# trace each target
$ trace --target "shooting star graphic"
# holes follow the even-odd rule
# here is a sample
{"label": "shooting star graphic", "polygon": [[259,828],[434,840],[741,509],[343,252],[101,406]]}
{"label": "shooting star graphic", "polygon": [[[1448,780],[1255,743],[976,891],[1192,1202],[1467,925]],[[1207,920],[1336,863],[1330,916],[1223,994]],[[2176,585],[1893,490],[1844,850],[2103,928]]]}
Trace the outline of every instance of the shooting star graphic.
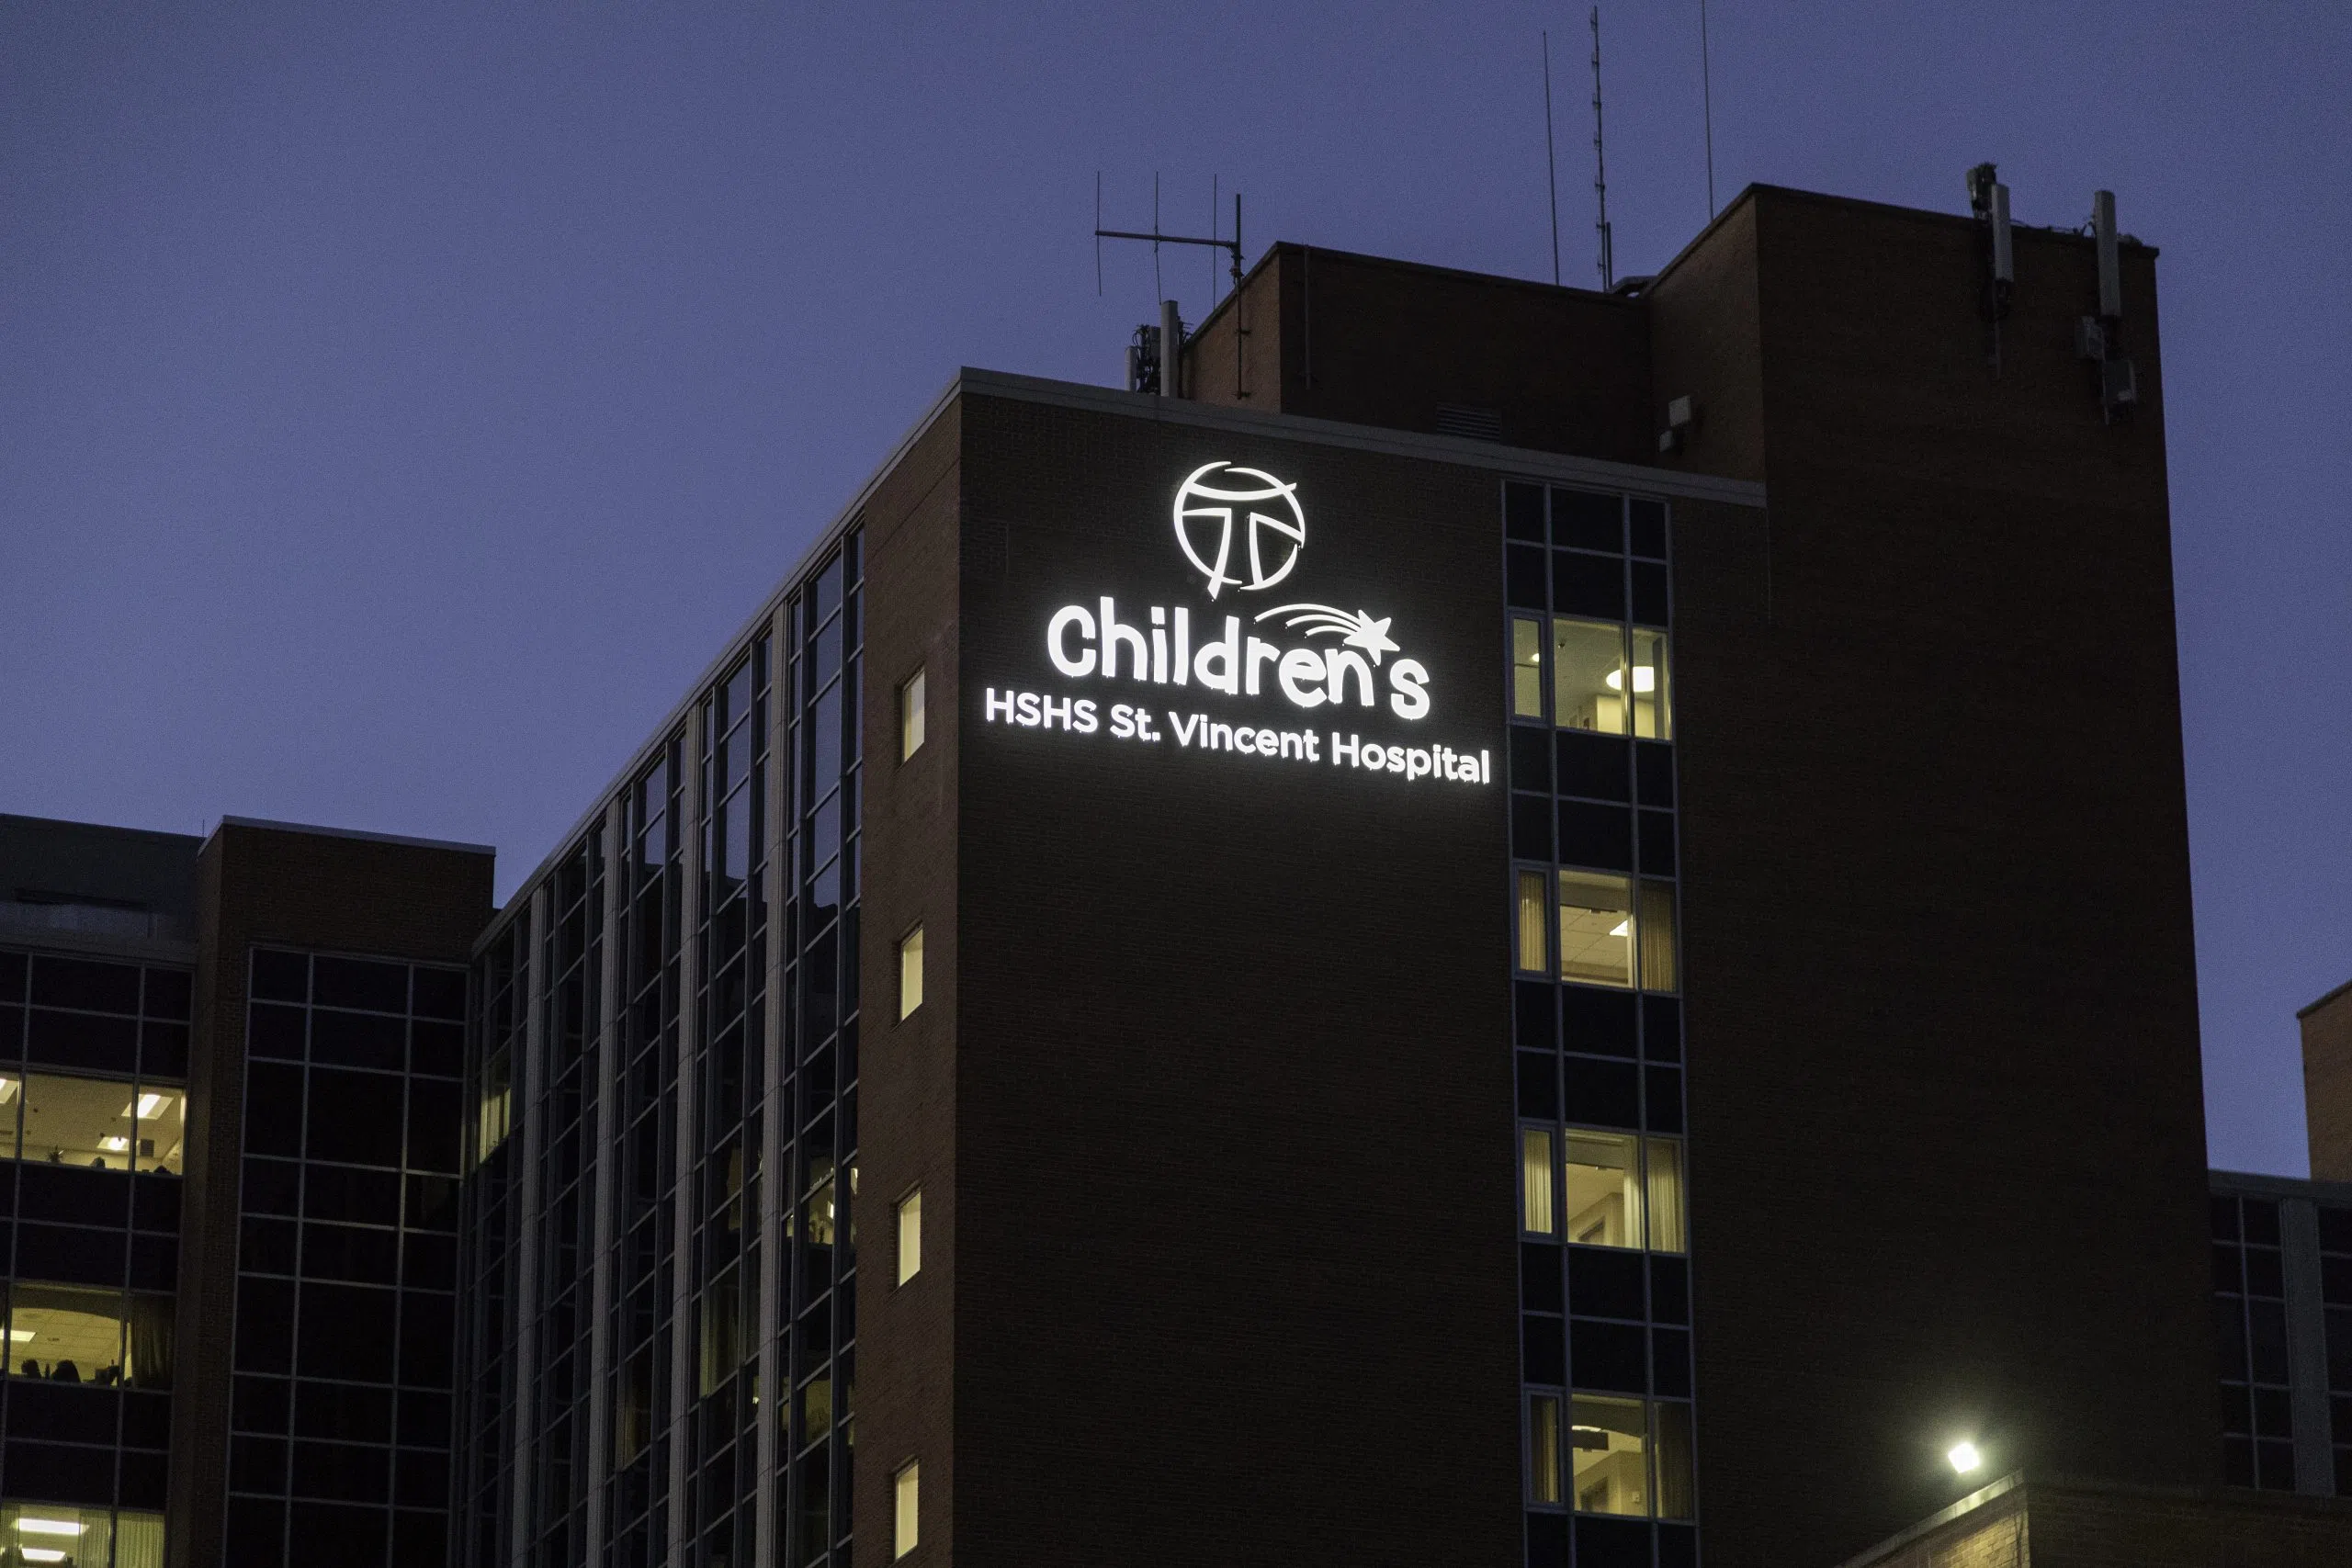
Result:
{"label": "shooting star graphic", "polygon": [[1281,623],[1287,627],[1306,627],[1306,636],[1332,635],[1340,637],[1342,644],[1365,651],[1374,666],[1378,666],[1385,653],[1399,651],[1401,647],[1387,636],[1393,617],[1375,618],[1363,610],[1352,614],[1329,606],[1298,603],[1270,609],[1254,617],[1258,622],[1279,616],[1288,617]]}

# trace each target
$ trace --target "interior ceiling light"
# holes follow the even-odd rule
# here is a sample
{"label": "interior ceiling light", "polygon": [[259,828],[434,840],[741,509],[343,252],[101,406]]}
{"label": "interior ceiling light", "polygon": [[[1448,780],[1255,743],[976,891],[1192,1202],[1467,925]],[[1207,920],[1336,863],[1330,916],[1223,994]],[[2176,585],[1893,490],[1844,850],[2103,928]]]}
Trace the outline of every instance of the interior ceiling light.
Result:
{"label": "interior ceiling light", "polygon": [[59,1536],[79,1536],[86,1528],[83,1522],[32,1517],[20,1517],[15,1523],[15,1528],[23,1533]]}
{"label": "interior ceiling light", "polygon": [[164,1094],[151,1092],[141,1094],[137,1103],[137,1116],[141,1119],[152,1119],[171,1103],[171,1097]]}
{"label": "interior ceiling light", "polygon": [[8,1332],[9,1340],[16,1343],[25,1343],[32,1341],[37,1336],[34,1330],[11,1328]]}
{"label": "interior ceiling light", "polygon": [[119,1135],[108,1135],[99,1138],[99,1147],[106,1152],[123,1153],[128,1151],[130,1147],[129,1138]]}
{"label": "interior ceiling light", "polygon": [[58,1549],[28,1547],[19,1547],[19,1554],[26,1562],[66,1562],[70,1560],[66,1551]]}
{"label": "interior ceiling light", "polygon": [[[1656,671],[1653,666],[1635,666],[1634,670],[1634,690],[1636,694],[1653,693],[1656,688]],[[1611,691],[1623,691],[1623,672],[1621,669],[1611,671],[1605,678],[1605,683]]]}
{"label": "interior ceiling light", "polygon": [[1630,934],[1631,920],[1629,916],[1627,919],[1620,921],[1608,934],[1611,937],[1626,937]]}

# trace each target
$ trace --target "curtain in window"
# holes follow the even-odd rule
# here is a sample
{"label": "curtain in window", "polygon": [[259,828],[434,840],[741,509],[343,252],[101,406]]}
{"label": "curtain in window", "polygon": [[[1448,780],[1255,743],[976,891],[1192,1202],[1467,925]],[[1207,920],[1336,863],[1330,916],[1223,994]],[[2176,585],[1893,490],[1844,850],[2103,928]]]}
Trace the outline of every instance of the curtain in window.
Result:
{"label": "curtain in window", "polygon": [[125,1512],[116,1515],[114,1529],[114,1568],[164,1568],[164,1521],[160,1515]]}
{"label": "curtain in window", "polygon": [[169,1389],[172,1380],[174,1358],[174,1301],[171,1297],[133,1293],[129,1296],[128,1328],[130,1360],[126,1381],[143,1389]]}
{"label": "curtain in window", "polygon": [[1645,990],[1671,992],[1678,988],[1676,956],[1676,899],[1672,884],[1645,880],[1640,886],[1637,928],[1639,942],[1640,987]]}

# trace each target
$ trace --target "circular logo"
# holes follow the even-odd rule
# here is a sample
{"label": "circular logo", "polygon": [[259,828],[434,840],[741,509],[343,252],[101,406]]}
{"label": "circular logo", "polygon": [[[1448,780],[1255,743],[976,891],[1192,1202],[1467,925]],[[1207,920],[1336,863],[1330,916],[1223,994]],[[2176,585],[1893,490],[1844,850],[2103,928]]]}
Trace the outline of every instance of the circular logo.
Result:
{"label": "circular logo", "polygon": [[[1306,538],[1305,522],[1295,482],[1286,483],[1265,472],[1218,461],[1205,464],[1187,477],[1178,488],[1173,511],[1176,537],[1186,558],[1206,579],[1209,596],[1214,600],[1227,584],[1245,592],[1261,591],[1282,581],[1294,570]],[[1247,576],[1240,575],[1242,563],[1235,559],[1238,530],[1246,558]]]}

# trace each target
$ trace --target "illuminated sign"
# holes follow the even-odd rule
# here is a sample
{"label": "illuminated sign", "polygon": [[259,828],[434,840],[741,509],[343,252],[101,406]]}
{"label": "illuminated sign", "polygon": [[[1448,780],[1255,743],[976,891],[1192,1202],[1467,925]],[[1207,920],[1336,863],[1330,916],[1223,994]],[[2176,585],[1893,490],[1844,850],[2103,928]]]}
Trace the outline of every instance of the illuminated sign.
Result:
{"label": "illuminated sign", "polygon": [[[1417,726],[1432,714],[1431,672],[1391,634],[1395,616],[1305,601],[1221,615],[1183,604],[1122,604],[1114,594],[1102,594],[1055,609],[1044,626],[1044,650],[1053,670],[1067,681],[1194,689],[1204,697],[1277,701],[1312,717],[1302,728],[1285,728],[1194,710],[1091,696],[985,687],[983,722],[1254,757],[1480,784],[1491,783],[1491,757],[1435,743],[1397,744],[1321,723],[1388,717]],[[1216,461],[1201,465],[1178,483],[1171,512],[1177,550],[1204,581],[1207,597],[1262,593],[1289,580],[1305,554],[1308,527],[1298,485],[1263,470]],[[1170,689],[1149,696],[1182,700]]]}

